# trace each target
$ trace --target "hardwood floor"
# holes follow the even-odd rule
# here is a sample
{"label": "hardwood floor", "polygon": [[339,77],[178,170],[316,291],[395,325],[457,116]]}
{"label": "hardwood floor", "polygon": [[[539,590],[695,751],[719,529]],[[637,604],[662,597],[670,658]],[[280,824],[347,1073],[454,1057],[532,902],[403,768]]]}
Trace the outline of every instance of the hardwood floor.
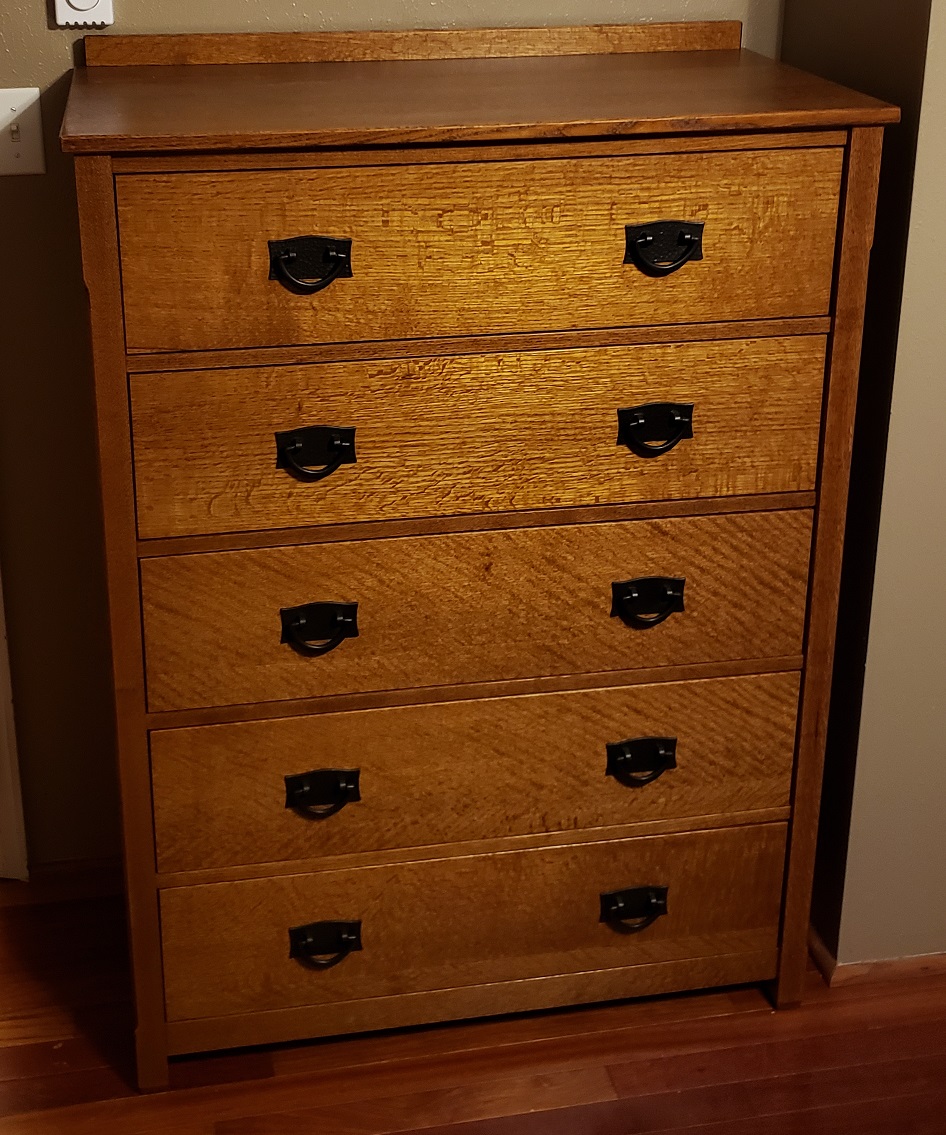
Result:
{"label": "hardwood floor", "polygon": [[827,990],[813,971],[800,1009],[774,1014],[759,989],[746,988],[199,1057],[174,1062],[171,1092],[141,1097],[130,1087],[131,1047],[122,911],[117,900],[5,905],[0,889],[0,1134],[5,1135],[384,1135],[645,1135],[943,1135],[946,1130],[946,974],[883,978]]}

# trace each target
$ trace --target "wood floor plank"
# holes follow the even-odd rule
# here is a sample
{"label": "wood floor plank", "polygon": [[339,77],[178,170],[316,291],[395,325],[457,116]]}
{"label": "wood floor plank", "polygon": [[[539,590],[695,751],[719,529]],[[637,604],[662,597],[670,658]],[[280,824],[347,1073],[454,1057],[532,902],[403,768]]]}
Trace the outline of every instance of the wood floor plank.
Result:
{"label": "wood floor plank", "polygon": [[733,1086],[756,1080],[815,1071],[844,1070],[856,1065],[881,1063],[892,1058],[900,1060],[916,1060],[932,1057],[946,1059],[946,1026],[941,1019],[889,1028],[878,1027],[859,1030],[854,1044],[839,1044],[838,1035],[811,1036],[771,1042],[743,1044],[728,1048],[630,1062],[609,1067],[609,1071],[618,1096],[627,1097],[717,1085]]}
{"label": "wood floor plank", "polygon": [[552,1112],[565,1108],[580,1115],[596,1111],[612,1120],[616,1116],[626,1132],[661,1132],[675,1128],[793,1113],[819,1105],[854,1103],[882,1098],[933,1094],[944,1081],[946,1060],[938,1057],[776,1077],[743,1083],[741,1092],[734,1093],[728,1083],[690,1091],[670,1091],[607,1104],[602,1085],[594,1078],[587,1083],[589,1099],[582,1100],[583,1108],[579,1111],[568,1097],[574,1089],[585,1090],[587,1074],[495,1081],[468,1089],[451,1089],[366,1101],[341,1108],[318,1108],[217,1123],[216,1135],[280,1135],[289,1130],[295,1135],[385,1135],[425,1129],[462,1116],[467,1119],[515,1117]]}
{"label": "wood floor plank", "polygon": [[283,1135],[290,1131],[295,1135],[371,1135],[384,1132],[398,1132],[464,1120],[515,1115],[530,1111],[541,1101],[541,1108],[570,1108],[614,1099],[614,1090],[604,1069],[597,1068],[557,1074],[497,1079],[462,1088],[447,1088],[364,1101],[337,1107],[299,1110],[289,1113],[254,1116],[216,1123],[214,1135]]}
{"label": "wood floor plank", "polygon": [[114,1067],[100,1066],[88,1069],[72,1070],[34,1078],[13,1080],[0,1085],[0,1115],[9,1116],[33,1112],[45,1112],[57,1108],[117,1099],[135,1095],[136,1091],[127,1078]]}
{"label": "wood floor plank", "polygon": [[15,1080],[95,1070],[107,1065],[109,1061],[103,1049],[88,1037],[71,1037],[30,1044],[0,1046],[0,1085]]}
{"label": "wood floor plank", "polygon": [[[633,1052],[636,1065],[647,1059],[663,1063],[676,1054],[696,1053],[741,1045],[749,1048],[774,1041],[820,1036],[827,1052],[845,1052],[835,1036],[851,1028],[861,1034],[880,1023],[873,1004],[857,999],[836,1013],[825,1014],[818,1003],[787,1014],[775,1014],[755,989],[644,1003],[615,1005],[540,1018],[516,1018],[360,1038],[353,1041],[327,1042],[275,1052],[276,1074],[331,1076],[331,1082],[320,1088],[334,1095],[349,1091],[345,1076],[359,1067],[381,1066],[371,1080],[372,1088],[383,1087],[401,1075],[450,1078],[459,1066],[466,1077],[522,1068],[550,1071],[596,1062],[618,1062]],[[878,1006],[892,1022],[909,1019],[912,1034],[925,1021],[946,1021],[946,999],[927,995],[926,990],[915,990]],[[451,1058],[463,1056],[459,1065]]]}
{"label": "wood floor plank", "polygon": [[492,1019],[447,1024],[443,1027],[421,1028],[347,1038],[325,1040],[279,1048],[272,1055],[277,1076],[355,1068],[380,1063],[482,1051],[497,1053],[514,1047],[550,1043],[564,1039],[569,1041],[627,1030],[755,1012],[771,1015],[771,1005],[757,988],[751,987],[714,992],[682,995]]}
{"label": "wood floor plank", "polygon": [[[893,1099],[811,1107],[801,1111],[738,1120],[728,1119],[702,1124],[665,1128],[660,1135],[943,1135],[942,1100],[940,1095],[921,1094]],[[643,1135],[643,1129],[630,1127],[616,1104],[603,1104],[583,1109],[570,1109],[468,1123],[418,1129],[401,1135]]]}
{"label": "wood floor plank", "polygon": [[[341,1107],[404,1093],[444,1089],[462,1091],[503,1074],[548,1075],[582,1067],[615,1064],[633,1054],[638,1059],[665,1060],[678,1054],[711,1053],[740,1044],[762,1043],[811,1035],[833,1038],[839,1050],[853,1050],[858,1036],[879,1023],[870,1003],[854,1004],[836,1010],[798,1010],[794,1012],[736,1015],[727,1020],[687,1021],[630,1034],[626,1031],[576,1039],[558,1038],[552,1046],[530,1045],[525,1052],[514,1048],[497,1054],[484,1053],[476,1059],[469,1053],[417,1061],[412,1068],[394,1061],[390,1067],[303,1074],[117,1101],[98,1108],[69,1108],[47,1116],[64,1135],[100,1135],[111,1130],[127,1135],[157,1135],[192,1122],[195,1117],[211,1113],[219,1123],[255,1115],[287,1114],[311,1108],[314,1099],[326,1107]],[[941,1007],[934,1005],[926,1018],[915,990],[897,1007],[887,1006],[894,1023],[915,1025],[924,1020],[942,1020]],[[17,1128],[30,1135],[45,1135],[51,1129],[42,1122]]]}

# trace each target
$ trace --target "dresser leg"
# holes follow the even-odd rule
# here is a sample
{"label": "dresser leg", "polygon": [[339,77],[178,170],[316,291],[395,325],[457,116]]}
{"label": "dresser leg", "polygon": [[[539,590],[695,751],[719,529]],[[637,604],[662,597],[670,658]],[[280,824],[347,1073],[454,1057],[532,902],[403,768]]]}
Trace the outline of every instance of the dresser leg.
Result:
{"label": "dresser leg", "polygon": [[153,1092],[165,1090],[169,1087],[169,1066],[163,1038],[152,1035],[150,1030],[139,1027],[136,1031],[136,1060],[137,1086],[141,1092]]}
{"label": "dresser leg", "polygon": [[787,988],[785,983],[777,978],[763,984],[762,991],[774,1009],[779,1011],[796,1009],[800,1007],[803,1001],[797,990]]}

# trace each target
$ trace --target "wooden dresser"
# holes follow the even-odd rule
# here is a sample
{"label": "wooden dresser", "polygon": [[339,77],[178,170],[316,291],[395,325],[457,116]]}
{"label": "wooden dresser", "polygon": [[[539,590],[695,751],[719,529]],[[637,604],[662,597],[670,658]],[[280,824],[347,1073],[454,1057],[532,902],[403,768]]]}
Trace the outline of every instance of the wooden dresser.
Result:
{"label": "wooden dresser", "polygon": [[778,1005],[801,997],[862,316],[882,131],[896,109],[740,50],[738,23],[539,30],[87,38],[61,135],[76,161],[85,274],[91,305],[141,1086],[166,1082],[167,1055],[718,985],[771,981]]}

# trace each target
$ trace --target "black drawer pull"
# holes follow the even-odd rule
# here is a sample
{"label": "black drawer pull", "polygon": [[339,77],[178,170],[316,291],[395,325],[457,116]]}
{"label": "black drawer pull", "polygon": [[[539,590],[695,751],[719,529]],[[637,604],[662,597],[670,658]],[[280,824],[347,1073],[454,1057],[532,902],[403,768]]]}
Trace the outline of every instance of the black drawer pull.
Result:
{"label": "black drawer pull", "polygon": [[317,819],[322,819],[337,814],[347,803],[360,801],[360,769],[321,769],[299,774],[285,776],[286,800],[285,807]]}
{"label": "black drawer pull", "polygon": [[276,467],[287,471],[298,480],[306,482],[317,482],[337,471],[342,464],[356,463],[355,442],[355,429],[350,427],[309,426],[275,433],[276,453]]}
{"label": "black drawer pull", "polygon": [[361,931],[361,921],[321,921],[289,929],[290,957],[310,968],[319,969],[328,969],[342,961],[352,952],[362,950]]}
{"label": "black drawer pull", "polygon": [[607,758],[606,775],[614,777],[618,782],[627,787],[642,787],[656,780],[667,771],[676,768],[676,749],[677,739],[673,737],[640,737],[606,745]]}
{"label": "black drawer pull", "polygon": [[270,261],[269,278],[276,280],[289,291],[298,295],[312,295],[326,288],[338,278],[352,278],[351,261],[351,239],[316,236],[300,236],[288,239],[272,240],[268,242]]}
{"label": "black drawer pull", "polygon": [[317,602],[280,610],[282,629],[281,642],[289,645],[300,654],[311,656],[321,656],[336,648],[346,638],[358,637],[357,614],[358,603]]}
{"label": "black drawer pull", "polygon": [[667,904],[668,887],[650,886],[600,894],[600,921],[607,924],[619,932],[628,934],[641,932],[651,925],[660,917],[668,913]]}
{"label": "black drawer pull", "polygon": [[626,625],[641,629],[646,629],[657,625],[667,619],[672,613],[684,611],[684,596],[685,578],[669,577],[641,577],[636,579],[612,582],[612,601],[611,616],[620,618]]}
{"label": "black drawer pull", "polygon": [[651,403],[634,407],[617,409],[618,427],[617,445],[624,445],[643,458],[652,458],[670,452],[680,441],[693,438],[692,420],[694,404]]}
{"label": "black drawer pull", "polygon": [[703,260],[702,248],[703,222],[664,220],[641,225],[626,225],[626,247],[624,263],[632,263],[645,275],[658,278],[665,277],[677,271],[689,261]]}

